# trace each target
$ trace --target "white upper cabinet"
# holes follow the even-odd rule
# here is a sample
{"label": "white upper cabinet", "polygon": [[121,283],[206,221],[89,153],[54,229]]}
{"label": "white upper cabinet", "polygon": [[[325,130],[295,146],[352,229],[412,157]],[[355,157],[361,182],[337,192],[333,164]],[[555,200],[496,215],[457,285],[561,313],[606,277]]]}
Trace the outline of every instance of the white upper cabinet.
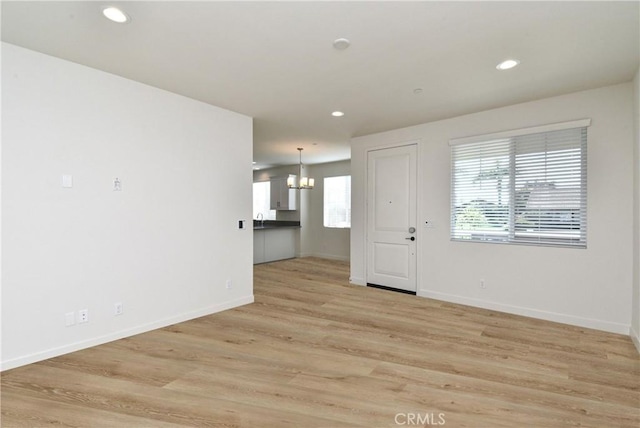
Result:
{"label": "white upper cabinet", "polygon": [[270,180],[271,185],[270,192],[270,208],[274,210],[285,210],[292,211],[296,210],[296,189],[290,189],[287,185],[287,177],[277,177]]}

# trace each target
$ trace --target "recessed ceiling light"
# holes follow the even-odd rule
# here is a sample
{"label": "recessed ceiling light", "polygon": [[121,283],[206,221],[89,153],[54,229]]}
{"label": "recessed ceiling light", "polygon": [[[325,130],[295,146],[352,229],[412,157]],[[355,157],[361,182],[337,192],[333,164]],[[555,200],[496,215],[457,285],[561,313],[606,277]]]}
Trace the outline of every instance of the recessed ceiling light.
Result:
{"label": "recessed ceiling light", "polygon": [[499,70],[507,70],[515,67],[521,63],[517,60],[513,59],[508,59],[498,64],[496,67]]}
{"label": "recessed ceiling light", "polygon": [[338,50],[343,50],[347,49],[350,45],[350,41],[348,39],[344,38],[339,38],[333,41],[333,47]]}
{"label": "recessed ceiling light", "polygon": [[340,111],[335,111],[330,114],[335,117],[340,117],[344,116],[344,112]]}
{"label": "recessed ceiling light", "polygon": [[130,18],[121,10],[115,7],[108,7],[103,9],[103,15],[110,20],[117,23],[124,23],[128,22]]}

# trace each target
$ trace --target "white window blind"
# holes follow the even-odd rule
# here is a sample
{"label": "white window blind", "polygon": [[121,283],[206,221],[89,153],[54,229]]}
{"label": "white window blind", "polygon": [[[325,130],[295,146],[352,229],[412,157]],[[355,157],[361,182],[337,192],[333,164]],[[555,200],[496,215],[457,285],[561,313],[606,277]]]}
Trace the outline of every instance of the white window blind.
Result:
{"label": "white window blind", "polygon": [[326,177],[323,182],[324,192],[324,210],[323,221],[324,227],[333,228],[349,228],[351,225],[351,176],[339,176],[337,177]]}
{"label": "white window blind", "polygon": [[452,143],[452,154],[451,236],[452,240],[586,247],[587,212],[587,126],[574,126],[589,124],[585,120],[561,126],[554,125],[541,132],[534,128],[521,133],[516,131],[488,136],[472,142]]}

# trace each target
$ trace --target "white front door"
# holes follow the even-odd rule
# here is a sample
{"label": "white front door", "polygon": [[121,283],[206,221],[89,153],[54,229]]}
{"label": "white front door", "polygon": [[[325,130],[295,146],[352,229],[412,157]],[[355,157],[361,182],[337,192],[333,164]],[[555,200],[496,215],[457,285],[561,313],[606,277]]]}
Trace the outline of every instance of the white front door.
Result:
{"label": "white front door", "polygon": [[417,149],[416,144],[368,152],[367,189],[367,283],[399,289],[416,293],[416,249],[417,245],[416,202]]}

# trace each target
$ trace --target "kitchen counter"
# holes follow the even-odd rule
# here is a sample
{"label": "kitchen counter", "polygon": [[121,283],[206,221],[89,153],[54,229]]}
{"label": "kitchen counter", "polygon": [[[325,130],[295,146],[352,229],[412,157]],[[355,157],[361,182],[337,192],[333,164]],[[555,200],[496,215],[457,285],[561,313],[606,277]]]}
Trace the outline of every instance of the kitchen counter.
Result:
{"label": "kitchen counter", "polygon": [[259,220],[253,220],[253,231],[260,230],[272,229],[295,228],[301,228],[300,221],[286,221],[270,220],[266,220],[263,222]]}

